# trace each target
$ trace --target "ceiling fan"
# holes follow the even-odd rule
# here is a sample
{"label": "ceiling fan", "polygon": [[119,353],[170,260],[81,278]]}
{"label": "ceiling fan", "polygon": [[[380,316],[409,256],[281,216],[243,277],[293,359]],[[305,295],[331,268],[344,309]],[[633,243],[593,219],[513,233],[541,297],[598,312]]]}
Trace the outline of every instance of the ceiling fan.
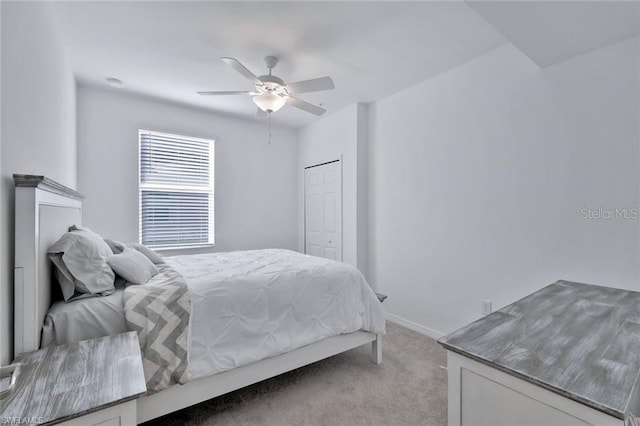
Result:
{"label": "ceiling fan", "polygon": [[270,55],[264,58],[268,71],[267,75],[256,76],[236,59],[228,57],[221,57],[222,61],[237,71],[254,85],[255,90],[251,91],[201,91],[196,93],[203,95],[248,95],[253,96],[253,101],[259,107],[257,116],[264,116],[278,110],[287,104],[318,116],[326,112],[324,108],[311,104],[292,95],[296,94],[334,89],[334,83],[330,77],[324,77],[285,84],[282,79],[272,74],[272,69],[278,64],[278,58]]}

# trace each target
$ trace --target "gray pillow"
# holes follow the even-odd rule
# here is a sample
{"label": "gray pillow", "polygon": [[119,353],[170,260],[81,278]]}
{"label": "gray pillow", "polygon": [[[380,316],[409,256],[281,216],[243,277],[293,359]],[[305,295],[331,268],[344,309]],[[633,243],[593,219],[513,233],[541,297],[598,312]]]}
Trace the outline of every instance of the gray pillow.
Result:
{"label": "gray pillow", "polygon": [[109,266],[119,275],[132,284],[144,284],[150,279],[158,273],[158,268],[145,256],[139,252],[129,247],[125,247],[122,253],[109,256],[108,261]]}
{"label": "gray pillow", "polygon": [[109,294],[113,292],[115,275],[107,263],[107,258],[114,253],[99,235],[87,229],[81,229],[66,233],[48,250],[49,256],[56,268],[55,274],[59,281],[62,291],[64,300],[67,301],[79,295],[96,295]]}
{"label": "gray pillow", "polygon": [[114,254],[122,253],[125,247],[132,248],[138,251],[147,257],[152,263],[157,264],[163,264],[164,262],[163,257],[159,254],[153,250],[141,244],[135,243],[127,244],[114,240],[108,239],[103,240],[107,243],[112,250]]}
{"label": "gray pillow", "polygon": [[113,254],[117,254],[121,253],[124,249],[125,245],[122,243],[118,241],[109,239],[104,239],[105,243],[109,246],[113,253]]}
{"label": "gray pillow", "polygon": [[66,301],[70,300],[73,296],[75,292],[75,280],[66,266],[62,258],[63,253],[49,253],[48,255],[55,267],[54,269],[54,273],[59,284],[61,288],[63,299]]}

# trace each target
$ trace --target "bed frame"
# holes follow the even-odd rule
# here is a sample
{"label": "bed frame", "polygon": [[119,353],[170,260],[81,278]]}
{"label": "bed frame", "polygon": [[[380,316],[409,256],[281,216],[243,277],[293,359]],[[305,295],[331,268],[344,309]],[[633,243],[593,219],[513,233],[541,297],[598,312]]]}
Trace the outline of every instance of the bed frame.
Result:
{"label": "bed frame", "polygon": [[[39,349],[42,326],[47,312],[53,300],[51,263],[47,256],[47,249],[67,231],[69,225],[82,225],[82,195],[43,176],[29,175],[14,175],[15,189],[15,253],[14,286],[15,307],[14,318],[14,355]],[[137,423],[144,422],[303,366],[366,344],[372,343],[371,358],[376,365],[382,362],[382,337],[371,332],[360,331],[352,333],[328,338],[281,355],[207,377],[191,381],[184,385],[176,385],[153,395],[143,397],[137,400]]]}

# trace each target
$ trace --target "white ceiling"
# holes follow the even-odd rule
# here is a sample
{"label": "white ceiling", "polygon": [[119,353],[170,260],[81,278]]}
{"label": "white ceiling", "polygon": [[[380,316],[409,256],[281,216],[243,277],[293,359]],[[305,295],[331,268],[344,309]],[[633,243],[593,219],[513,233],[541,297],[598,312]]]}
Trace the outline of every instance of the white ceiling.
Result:
{"label": "white ceiling", "polygon": [[[505,44],[505,39],[464,3],[458,2],[93,2],[68,2],[57,5],[63,33],[69,45],[73,68],[81,83],[106,87],[105,77],[112,76],[123,80],[126,90],[206,108],[254,117],[256,109],[250,96],[201,97],[194,92],[201,90],[249,90],[254,89],[244,78],[220,60],[221,55],[235,57],[257,75],[266,73],[263,56],[276,55],[281,59],[273,73],[289,82],[330,75],[337,87],[332,91],[303,94],[299,98],[315,104],[324,103],[329,113],[356,102],[370,102],[416,84]],[[274,122],[300,128],[316,120],[315,116],[292,107],[286,107],[272,116]]]}
{"label": "white ceiling", "polygon": [[504,35],[512,43],[540,67],[550,66],[572,57],[607,45],[640,34],[640,2],[636,1],[473,1],[467,3]]}
{"label": "white ceiling", "polygon": [[[73,69],[80,83],[107,88],[105,77],[117,77],[125,83],[124,90],[221,112],[255,118],[256,107],[249,96],[201,97],[194,92],[204,90],[252,90],[251,84],[220,60],[221,55],[235,57],[257,75],[265,73],[264,56],[273,54],[281,59],[273,73],[289,82],[330,75],[337,86],[333,91],[301,94],[300,98],[315,104],[324,104],[329,113],[356,102],[371,102],[414,85],[511,42],[539,64],[548,64],[637,33],[638,26],[629,15],[635,3],[610,9],[599,3],[594,6],[583,6],[588,2],[539,4],[535,2],[466,3],[457,1],[365,2],[225,2],[207,1],[104,2],[59,2],[57,8],[63,35],[69,47]],[[273,114],[273,122],[295,128],[308,125],[319,118],[288,106]],[[566,41],[567,29],[573,29],[573,37]]]}

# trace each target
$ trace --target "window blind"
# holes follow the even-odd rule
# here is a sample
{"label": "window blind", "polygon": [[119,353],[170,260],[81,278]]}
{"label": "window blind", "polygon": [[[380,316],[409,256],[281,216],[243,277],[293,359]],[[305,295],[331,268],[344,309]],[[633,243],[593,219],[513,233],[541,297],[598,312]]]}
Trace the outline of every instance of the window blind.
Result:
{"label": "window blind", "polygon": [[143,130],[139,131],[139,140],[140,236],[140,243],[154,247],[175,247],[194,246],[214,243],[214,209],[213,194],[214,141]]}

